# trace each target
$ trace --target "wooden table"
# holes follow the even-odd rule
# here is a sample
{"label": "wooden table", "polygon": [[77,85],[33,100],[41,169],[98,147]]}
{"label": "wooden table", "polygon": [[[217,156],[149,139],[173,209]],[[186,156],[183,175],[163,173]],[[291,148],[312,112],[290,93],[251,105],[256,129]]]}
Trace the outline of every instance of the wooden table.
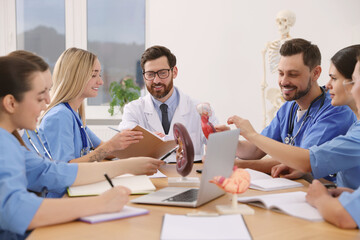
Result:
{"label": "wooden table", "polygon": [[[222,204],[230,204],[230,196],[225,195],[196,209],[192,208],[174,207],[136,204],[129,203],[128,205],[147,209],[151,212],[147,215],[94,224],[90,224],[78,221],[39,228],[35,229],[28,238],[29,240],[56,239],[77,239],[144,239],[148,240],[155,239],[160,239],[160,235],[162,224],[162,220],[165,213],[176,214],[185,214],[191,212],[204,211],[215,212],[215,205]],[[337,239],[360,239],[360,230],[342,230],[326,222],[311,222],[272,211],[251,206],[255,211],[255,215],[245,215],[244,218],[253,239]],[[174,164],[167,164],[161,168],[161,171],[168,176],[177,176]],[[151,179],[158,189],[167,186],[167,178]],[[300,180],[306,187],[270,192],[271,193],[276,193],[301,190],[306,191],[308,184],[305,180]],[[255,195],[266,194],[266,192],[253,190],[249,190],[241,196],[251,196]],[[195,164],[191,176],[201,176],[194,171],[201,168],[202,164]],[[132,199],[139,196],[131,196]]]}

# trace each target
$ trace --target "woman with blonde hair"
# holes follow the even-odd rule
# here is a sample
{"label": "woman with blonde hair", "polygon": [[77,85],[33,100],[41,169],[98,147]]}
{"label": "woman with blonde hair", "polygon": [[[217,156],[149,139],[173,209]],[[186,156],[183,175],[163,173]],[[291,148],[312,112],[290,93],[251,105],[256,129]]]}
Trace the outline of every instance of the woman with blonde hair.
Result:
{"label": "woman with blonde hair", "polygon": [[[116,134],[113,138],[106,142],[102,142],[86,125],[84,99],[91,97],[96,97],[98,93],[98,89],[103,83],[101,76],[101,66],[99,60],[95,55],[88,51],[76,48],[69,48],[59,58],[55,66],[53,76],[54,85],[51,91],[52,99],[43,116],[40,126],[40,131],[45,145],[49,150],[55,159],[71,162],[89,162],[102,160],[108,156],[114,151],[124,149],[131,144],[136,143],[142,138],[142,132],[126,130]],[[154,163],[160,165],[159,161]]]}

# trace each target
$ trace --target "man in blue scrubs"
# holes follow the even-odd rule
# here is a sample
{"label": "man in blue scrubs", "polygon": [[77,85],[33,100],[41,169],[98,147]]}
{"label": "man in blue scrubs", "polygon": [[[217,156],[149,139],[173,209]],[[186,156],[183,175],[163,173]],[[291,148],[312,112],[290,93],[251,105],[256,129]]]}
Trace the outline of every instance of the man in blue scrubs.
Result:
{"label": "man in blue scrubs", "polygon": [[[275,117],[269,125],[263,130],[261,134],[278,141],[307,149],[315,145],[319,145],[330,140],[339,135],[345,134],[350,126],[356,121],[356,115],[346,106],[341,106],[335,107],[331,105],[331,99],[328,93],[318,85],[317,81],[321,73],[321,55],[318,47],[303,39],[293,39],[284,43],[279,51],[281,56],[278,69],[278,81],[283,97],[286,101],[277,113]],[[250,168],[264,172],[270,173],[273,166],[279,163],[276,159],[270,158],[261,159],[267,154],[248,141],[239,141],[237,152],[237,159],[235,163],[238,167],[245,168]],[[224,130],[226,126],[217,126],[219,130]]]}

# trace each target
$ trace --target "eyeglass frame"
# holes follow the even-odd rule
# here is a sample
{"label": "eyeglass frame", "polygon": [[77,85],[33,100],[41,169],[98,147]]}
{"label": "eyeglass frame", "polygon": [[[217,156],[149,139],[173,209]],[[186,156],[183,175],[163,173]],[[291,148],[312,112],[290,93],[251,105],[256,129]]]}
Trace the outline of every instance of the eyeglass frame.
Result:
{"label": "eyeglass frame", "polygon": [[347,82],[343,81],[343,83],[342,83],[345,88],[346,85],[355,84],[355,82],[356,81],[352,80]]}
{"label": "eyeglass frame", "polygon": [[[165,79],[169,77],[170,73],[171,70],[172,72],[174,67],[172,67],[168,69],[161,69],[155,72],[155,71],[149,71],[143,72],[143,76],[146,81],[152,81],[156,78],[156,74],[160,79]],[[154,78],[150,80],[145,77],[146,72],[147,73],[149,73],[152,72],[154,74]],[[166,70],[167,70],[168,75],[167,76],[162,78],[161,76],[160,78],[159,72],[163,71]]]}

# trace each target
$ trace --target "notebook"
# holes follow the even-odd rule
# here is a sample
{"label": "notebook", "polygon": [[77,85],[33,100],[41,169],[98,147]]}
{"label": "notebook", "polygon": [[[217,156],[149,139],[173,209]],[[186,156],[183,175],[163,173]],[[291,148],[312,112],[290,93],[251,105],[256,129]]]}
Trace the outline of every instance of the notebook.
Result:
{"label": "notebook", "polygon": [[149,213],[149,210],[145,209],[132,207],[128,206],[124,206],[124,207],[121,211],[112,213],[103,214],[99,214],[80,218],[79,220],[82,221],[90,223],[95,223],[107,221],[111,221],[112,220],[125,218],[137,216],[147,214]]}
{"label": "notebook", "polygon": [[160,238],[162,240],[180,240],[178,239],[187,240],[203,239],[212,240],[243,240],[252,239],[243,218],[240,214],[234,215],[222,215],[214,217],[192,217],[181,215],[177,215],[165,214],[163,221],[162,231]]}
{"label": "notebook", "polygon": [[145,196],[139,197],[130,202],[136,203],[177,206],[190,207],[197,207],[203,204],[223,195],[225,192],[215,185],[209,182],[213,177],[219,175],[227,177],[231,176],[240,130],[236,129],[234,130],[214,133],[209,136],[205,161],[199,188],[169,187],[164,188],[158,191],[152,193]]}
{"label": "notebook", "polygon": [[284,178],[274,178],[267,174],[262,172],[250,169],[246,169],[246,170],[250,175],[250,182],[251,180],[250,188],[263,191],[271,191],[290,188],[303,187],[303,184],[300,183],[295,181]]}
{"label": "notebook", "polygon": [[237,201],[244,203],[248,203],[252,205],[272,210],[290,215],[296,217],[311,221],[322,221],[323,219],[318,210],[310,205],[305,199],[306,193],[301,191],[297,191],[295,192],[283,193],[262,195],[250,197],[239,197]]}
{"label": "notebook", "polygon": [[[132,194],[145,194],[156,190],[155,186],[154,186],[149,177],[145,175],[141,175],[135,176],[128,174],[120,176],[111,179],[115,187],[121,185],[126,187],[130,189]],[[84,196],[99,195],[111,188],[110,184],[105,180],[100,182],[91,184],[77,186],[73,186],[68,188],[68,195],[71,197]]]}

